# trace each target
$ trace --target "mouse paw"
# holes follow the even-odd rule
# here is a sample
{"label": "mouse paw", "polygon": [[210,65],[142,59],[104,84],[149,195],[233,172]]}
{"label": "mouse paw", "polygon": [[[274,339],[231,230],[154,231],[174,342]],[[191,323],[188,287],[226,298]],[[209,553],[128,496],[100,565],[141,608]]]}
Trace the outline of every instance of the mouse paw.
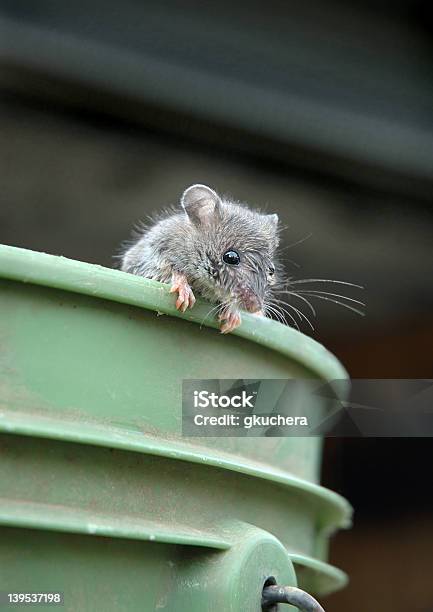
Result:
{"label": "mouse paw", "polygon": [[182,274],[175,272],[172,276],[172,285],[169,293],[178,293],[178,297],[176,301],[176,308],[184,313],[188,307],[192,308],[194,306],[196,299],[192,290],[188,283],[186,276]]}
{"label": "mouse paw", "polygon": [[241,325],[241,316],[239,312],[235,311],[228,310],[224,310],[219,316],[219,320],[222,324],[220,328],[221,333],[225,334],[229,333]]}

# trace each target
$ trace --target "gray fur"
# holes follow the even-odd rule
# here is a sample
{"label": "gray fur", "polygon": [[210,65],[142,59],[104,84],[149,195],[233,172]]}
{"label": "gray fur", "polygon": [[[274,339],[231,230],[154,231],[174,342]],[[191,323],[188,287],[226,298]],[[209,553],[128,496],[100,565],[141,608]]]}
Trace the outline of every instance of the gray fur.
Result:
{"label": "gray fur", "polygon": [[[184,274],[195,293],[214,303],[220,303],[231,308],[252,310],[250,299],[253,295],[261,309],[275,282],[275,276],[272,271],[276,249],[278,245],[278,215],[267,215],[221,197],[205,185],[193,185],[184,192],[181,199],[182,211],[169,213],[142,231],[136,242],[125,251],[121,258],[121,270],[165,283],[171,282],[173,271]],[[230,249],[235,249],[242,259],[238,266],[231,266],[223,262],[223,254]]]}

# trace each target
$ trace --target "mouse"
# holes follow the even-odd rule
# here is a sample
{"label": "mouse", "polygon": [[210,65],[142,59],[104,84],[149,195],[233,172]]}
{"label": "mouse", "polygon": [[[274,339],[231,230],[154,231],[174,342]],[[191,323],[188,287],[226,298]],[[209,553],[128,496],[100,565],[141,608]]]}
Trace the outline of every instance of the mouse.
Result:
{"label": "mouse", "polygon": [[218,194],[215,190],[204,184],[193,184],[182,193],[178,208],[167,210],[137,232],[133,241],[120,254],[120,268],[125,272],[170,284],[170,292],[175,294],[176,308],[183,312],[194,307],[197,295],[210,302],[218,319],[221,333],[228,334],[241,325],[243,311],[259,316],[266,316],[273,289],[276,285],[279,267],[276,255],[279,242],[279,220],[277,214],[268,214],[244,204]]}

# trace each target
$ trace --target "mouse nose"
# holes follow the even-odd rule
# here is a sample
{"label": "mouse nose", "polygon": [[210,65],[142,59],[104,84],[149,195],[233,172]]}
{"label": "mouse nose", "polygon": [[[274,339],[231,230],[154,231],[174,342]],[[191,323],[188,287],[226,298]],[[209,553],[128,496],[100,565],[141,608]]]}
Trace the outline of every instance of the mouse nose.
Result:
{"label": "mouse nose", "polygon": [[242,300],[244,307],[248,312],[252,313],[256,313],[262,309],[262,305],[260,301],[254,293],[249,290],[247,290],[242,293]]}

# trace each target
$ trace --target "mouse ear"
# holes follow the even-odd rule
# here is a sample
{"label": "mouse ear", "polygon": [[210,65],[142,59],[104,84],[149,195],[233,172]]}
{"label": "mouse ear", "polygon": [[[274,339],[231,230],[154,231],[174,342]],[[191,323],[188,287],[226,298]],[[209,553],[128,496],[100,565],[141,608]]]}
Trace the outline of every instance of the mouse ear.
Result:
{"label": "mouse ear", "polygon": [[200,184],[195,184],[185,190],[181,198],[181,204],[191,221],[196,225],[207,224],[216,218],[219,218],[221,210],[221,200],[217,193],[207,186]]}
{"label": "mouse ear", "polygon": [[276,229],[277,229],[279,218],[277,214],[269,214],[264,216],[266,217],[266,218],[271,225]]}

